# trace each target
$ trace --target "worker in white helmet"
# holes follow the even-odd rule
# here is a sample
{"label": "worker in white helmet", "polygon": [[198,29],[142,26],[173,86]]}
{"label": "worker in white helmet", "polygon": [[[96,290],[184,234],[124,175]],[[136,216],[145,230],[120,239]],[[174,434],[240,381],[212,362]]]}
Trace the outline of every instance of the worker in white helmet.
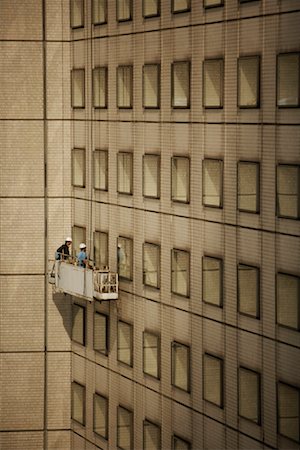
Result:
{"label": "worker in white helmet", "polygon": [[79,245],[80,251],[77,255],[78,266],[81,267],[85,268],[87,264],[87,260],[86,245],[85,243],[82,243]]}
{"label": "worker in white helmet", "polygon": [[67,237],[65,240],[65,243],[62,245],[56,250],[55,257],[56,260],[64,260],[69,258],[70,254],[70,247],[72,243],[72,239],[71,237]]}

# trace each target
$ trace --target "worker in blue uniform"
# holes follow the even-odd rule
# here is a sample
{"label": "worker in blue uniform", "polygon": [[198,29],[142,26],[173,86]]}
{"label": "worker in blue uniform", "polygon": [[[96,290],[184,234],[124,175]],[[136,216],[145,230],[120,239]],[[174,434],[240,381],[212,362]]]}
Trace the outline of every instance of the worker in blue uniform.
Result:
{"label": "worker in blue uniform", "polygon": [[79,268],[80,267],[86,268],[87,262],[86,244],[82,243],[79,245],[80,251],[77,255],[77,260]]}

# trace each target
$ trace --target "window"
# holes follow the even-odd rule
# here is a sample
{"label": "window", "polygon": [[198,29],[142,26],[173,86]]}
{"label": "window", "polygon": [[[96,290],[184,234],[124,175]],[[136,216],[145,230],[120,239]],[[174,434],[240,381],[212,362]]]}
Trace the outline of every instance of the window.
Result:
{"label": "window", "polygon": [[296,330],[300,330],[300,277],[295,276],[290,274],[278,273],[277,276],[277,324],[288,327]]}
{"label": "window", "polygon": [[260,412],[261,408],[260,403],[260,374],[254,371],[241,367],[239,369],[239,416],[247,419],[260,425]]}
{"label": "window", "polygon": [[133,66],[119,66],[117,70],[117,90],[118,108],[132,108],[133,88]]}
{"label": "window", "polygon": [[300,165],[295,165],[282,164],[277,166],[277,215],[280,217],[299,219],[300,217],[300,195],[299,191],[300,181]]}
{"label": "window", "polygon": [[178,13],[183,12],[190,11],[190,0],[172,0],[172,13]]}
{"label": "window", "polygon": [[79,251],[79,247],[80,243],[86,243],[86,229],[83,227],[78,226],[74,225],[72,229],[72,240],[73,238],[72,247],[72,255],[75,256]]}
{"label": "window", "polygon": [[186,61],[181,61],[179,62],[174,62],[172,65],[172,108],[190,108],[190,62]]}
{"label": "window", "polygon": [[191,450],[191,444],[185,440],[182,439],[175,435],[173,435],[173,445],[172,450]]}
{"label": "window", "polygon": [[133,447],[133,413],[126,409],[121,406],[118,406],[117,425],[117,447],[123,450],[131,450]]}
{"label": "window", "polygon": [[118,272],[120,277],[130,280],[132,279],[133,254],[133,243],[132,239],[122,237],[118,237],[118,249],[117,253],[118,265]]}
{"label": "window", "polygon": [[144,420],[143,427],[143,433],[144,441],[143,450],[160,450],[161,448],[161,430],[159,426],[147,420]]}
{"label": "window", "polygon": [[86,166],[85,162],[86,154],[85,149],[77,149],[77,148],[72,150],[72,185],[75,187],[85,187],[85,172]]}
{"label": "window", "polygon": [[95,350],[102,354],[107,355],[108,355],[109,330],[109,317],[96,311],[94,315],[94,350]]}
{"label": "window", "polygon": [[224,0],[204,0],[204,8],[208,8],[212,7],[223,6],[224,2]]}
{"label": "window", "polygon": [[117,19],[119,22],[132,20],[132,0],[117,0]]}
{"label": "window", "polygon": [[241,211],[256,213],[259,212],[259,178],[260,168],[259,163],[251,162],[241,162],[241,160],[238,164],[238,210]]}
{"label": "window", "polygon": [[203,385],[204,400],[214,404],[222,408],[223,406],[223,360],[219,358],[206,353],[204,355],[204,376],[203,380],[204,386]]}
{"label": "window", "polygon": [[107,91],[108,93],[107,84],[107,79],[108,79],[107,75],[108,71],[107,72],[107,67],[98,67],[94,68],[92,73],[93,81],[93,107],[96,108],[107,108]]}
{"label": "window", "polygon": [[159,288],[160,278],[159,280],[160,268],[160,247],[157,245],[149,243],[144,243],[143,250],[143,283],[148,286],[154,287],[155,288]]}
{"label": "window", "polygon": [[300,53],[288,53],[286,54],[279,54],[277,61],[277,106],[282,107],[300,107],[300,88],[299,84],[300,76]]}
{"label": "window", "polygon": [[222,291],[223,271],[222,260],[212,257],[204,256],[202,262],[202,297],[204,302],[215,305],[221,307],[222,305]]}
{"label": "window", "polygon": [[223,108],[223,59],[213,59],[211,60],[205,60],[203,66],[203,106],[206,108]]}
{"label": "window", "polygon": [[85,308],[77,304],[73,304],[72,307],[72,340],[77,343],[82,345],[85,346]]}
{"label": "window", "polygon": [[143,337],[143,369],[144,373],[152,376],[156,378],[160,378],[159,370],[160,344],[158,336],[152,333],[145,331]]}
{"label": "window", "polygon": [[299,412],[300,408],[300,390],[296,388],[281,382],[278,382],[278,431],[281,435],[289,438],[297,442],[300,442],[300,416]]}
{"label": "window", "polygon": [[172,385],[185,391],[190,392],[190,347],[180,343],[176,342],[172,342]]}
{"label": "window", "polygon": [[154,17],[159,16],[160,12],[160,0],[143,0],[143,17],[146,18]]}
{"label": "window", "polygon": [[259,56],[246,56],[238,59],[238,106],[241,108],[258,108],[260,104],[260,58]]}
{"label": "window", "polygon": [[94,259],[95,265],[97,268],[101,268],[105,266],[108,266],[108,234],[104,232],[96,231],[94,233]]}
{"label": "window", "polygon": [[133,157],[132,153],[119,152],[117,161],[118,165],[118,192],[125,194],[132,194],[133,180]]}
{"label": "window", "polygon": [[189,274],[190,256],[189,252],[185,251],[174,249],[172,251],[172,291],[173,293],[187,297],[189,296]]}
{"label": "window", "polygon": [[260,273],[257,267],[250,266],[242,264],[238,264],[238,309],[239,313],[257,318],[259,318],[260,314],[260,303],[259,299],[260,293]]}
{"label": "window", "polygon": [[120,321],[118,323],[118,339],[117,346],[118,344],[117,353],[117,360],[123,363],[132,367],[133,363],[132,358],[133,360],[133,328],[130,324]]}
{"label": "window", "polygon": [[145,154],[143,157],[143,193],[144,197],[156,198],[160,198],[160,156],[153,154]]}
{"label": "window", "polygon": [[98,25],[105,24],[107,21],[107,0],[92,0],[93,6],[93,23],[94,25]]}
{"label": "window", "polygon": [[223,161],[219,160],[208,159],[204,159],[202,168],[203,180],[203,191],[202,195],[203,205],[206,206],[221,208],[222,206],[222,188],[223,180],[222,182],[223,174]]}
{"label": "window", "polygon": [[108,439],[108,399],[105,397],[101,395],[96,393],[95,395],[94,393],[94,432],[101,436],[105,439]]}
{"label": "window", "polygon": [[190,162],[189,158],[185,157],[172,157],[172,201],[176,201],[185,203],[189,203],[190,167]]}
{"label": "window", "polygon": [[85,425],[85,387],[78,383],[73,381],[72,384],[72,396],[71,403],[72,407],[71,418],[77,422],[83,425]]}
{"label": "window", "polygon": [[157,64],[146,64],[143,68],[143,107],[151,109],[159,108],[160,96],[160,66]]}
{"label": "window", "polygon": [[97,189],[105,191],[109,190],[108,189],[108,151],[106,150],[95,150],[93,154],[94,158],[94,188]]}
{"label": "window", "polygon": [[85,108],[85,69],[73,69],[71,72],[71,102],[72,108]]}
{"label": "window", "polygon": [[70,10],[71,14],[70,19],[71,28],[75,29],[76,28],[80,28],[84,27],[84,0],[71,0],[70,6]]}

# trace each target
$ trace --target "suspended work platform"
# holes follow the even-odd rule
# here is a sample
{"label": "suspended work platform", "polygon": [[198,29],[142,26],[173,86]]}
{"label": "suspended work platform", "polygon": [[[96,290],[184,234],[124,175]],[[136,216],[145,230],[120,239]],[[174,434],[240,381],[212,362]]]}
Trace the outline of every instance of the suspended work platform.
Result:
{"label": "suspended work platform", "polygon": [[55,286],[55,289],[60,292],[83,298],[91,302],[96,299],[101,301],[118,300],[118,274],[110,272],[107,268],[101,270],[93,268],[82,268],[68,261],[58,260],[54,262],[52,269],[49,274],[49,283]]}

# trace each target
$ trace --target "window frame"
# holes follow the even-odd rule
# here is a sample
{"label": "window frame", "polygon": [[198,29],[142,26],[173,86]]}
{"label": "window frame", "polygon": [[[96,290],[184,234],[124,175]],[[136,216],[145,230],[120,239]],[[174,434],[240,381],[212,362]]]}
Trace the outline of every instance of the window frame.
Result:
{"label": "window frame", "polygon": [[[85,105],[86,101],[85,97],[86,91],[86,87],[85,72],[85,68],[72,68],[71,71],[71,108],[74,109],[85,109]],[[83,74],[83,95],[82,93],[83,100],[83,104],[79,106],[74,105],[74,98],[73,85],[74,87],[73,74],[76,72],[82,72]]]}
{"label": "window frame", "polygon": [[[300,280],[300,276],[291,273],[287,273],[282,271],[277,271],[275,277],[276,275],[275,282],[275,301],[276,315],[275,313],[276,319],[276,324],[279,328],[280,327],[298,332],[300,331]],[[298,280],[298,307],[297,328],[287,325],[278,322],[278,308],[279,304],[278,283],[278,275],[282,275],[290,277],[295,278]]]}
{"label": "window frame", "polygon": [[[116,93],[117,109],[124,110],[129,109],[129,110],[133,109],[133,89],[134,91],[133,82],[133,74],[134,76],[133,69],[133,65],[131,64],[127,64],[123,65],[119,65],[116,67],[117,73],[117,78],[116,80],[117,84],[116,88]],[[119,106],[119,94],[120,96],[119,87],[119,70],[122,68],[130,68],[131,74],[131,81],[130,98],[130,102],[129,106]]]}
{"label": "window frame", "polygon": [[[75,421],[76,423],[82,425],[80,426],[85,426],[86,424],[86,386],[81,383],[78,382],[74,380],[71,383],[71,420]],[[73,386],[75,385],[80,386],[81,389],[82,387],[83,398],[83,402],[82,411],[83,421],[81,422],[76,419],[73,417],[74,407]]]}
{"label": "window frame", "polygon": [[[80,229],[83,230],[83,235],[84,237],[83,242],[86,242],[86,227],[84,226],[73,224],[72,229],[72,233],[71,233],[73,241],[72,244],[72,252],[71,254],[74,258],[76,255],[77,250],[78,252],[78,246],[76,249],[75,231],[74,228]],[[79,241],[78,245],[79,247],[80,242]]]}
{"label": "window frame", "polygon": [[192,449],[191,444],[191,442],[190,442],[185,439],[184,439],[176,434],[173,433],[172,436],[172,450],[175,450],[175,439],[177,439],[185,443],[186,444],[187,444],[189,450],[191,450]]}
{"label": "window frame", "polygon": [[[237,196],[236,200],[237,204],[237,210],[240,212],[244,212],[252,214],[260,214],[260,188],[261,184],[260,180],[261,176],[261,166],[260,161],[239,160],[238,162],[237,160],[237,190],[236,188]],[[256,182],[256,205],[255,210],[250,210],[242,208],[239,207],[239,198],[240,194],[239,190],[240,172],[240,165],[244,165],[242,164],[248,164],[256,165],[256,177],[257,175]]]}
{"label": "window frame", "polygon": [[174,1],[176,0],[172,0],[171,3],[171,10],[172,14],[177,14],[189,12],[191,11],[191,0],[187,0],[188,5],[187,6],[185,9],[175,10],[174,7]]}
{"label": "window frame", "polygon": [[71,23],[73,23],[73,16],[74,0],[70,0],[70,26],[71,30],[81,29],[84,28],[85,18],[84,10],[85,8],[85,1],[83,0],[81,2],[81,12],[82,20],[80,24],[75,26]]}
{"label": "window frame", "polygon": [[[243,109],[259,109],[261,106],[260,102],[261,96],[261,55],[240,55],[237,60],[237,108],[242,110]],[[256,96],[256,101],[255,105],[241,105],[240,102],[241,85],[240,68],[240,61],[243,60],[248,60],[255,59],[257,60],[257,68],[256,79],[257,83]]]}
{"label": "window frame", "polygon": [[[98,436],[106,440],[110,439],[109,438],[109,400],[107,396],[105,396],[97,391],[93,394],[93,432]],[[95,414],[95,409],[96,397],[100,397],[106,401],[105,421],[105,434],[103,435],[96,431]]]}
{"label": "window frame", "polygon": [[[261,373],[249,368],[242,365],[238,367],[238,380],[237,378],[238,384],[238,417],[240,417],[247,421],[255,424],[256,425],[261,426],[262,422],[262,413],[261,409],[262,405],[262,392],[261,390],[262,386]],[[241,416],[240,405],[241,396],[240,391],[241,386],[240,379],[240,375],[241,371],[249,372],[256,375],[257,377],[258,382],[257,401],[257,415],[258,419],[257,422],[249,418],[242,415]]]}
{"label": "window frame", "polygon": [[[202,360],[203,368],[202,386],[203,394],[203,400],[208,403],[216,406],[221,409],[224,409],[224,399],[224,391],[225,393],[224,384],[224,372],[225,374],[224,365],[224,359],[221,357],[209,352],[204,352],[203,355],[203,362]],[[205,398],[205,368],[204,370],[205,364],[205,357],[211,358],[219,361],[220,363],[220,376],[221,380],[220,391],[220,405],[212,401]]]}
{"label": "window frame", "polygon": [[[143,332],[143,374],[152,378],[153,379],[160,380],[161,378],[161,337],[158,333],[145,329]],[[145,371],[145,334],[147,334],[153,336],[157,338],[157,376],[155,376]]]}
{"label": "window frame", "polygon": [[[152,242],[146,241],[143,244],[143,262],[142,266],[143,274],[143,285],[154,289],[159,290],[161,286],[160,287],[161,277],[161,246],[158,244]],[[149,246],[156,247],[156,248],[158,252],[158,262],[157,273],[157,277],[158,283],[157,281],[157,286],[152,285],[145,282],[145,257],[144,259],[145,251],[145,246]]]}
{"label": "window frame", "polygon": [[128,22],[133,20],[133,1],[131,0],[129,0],[129,17],[124,19],[119,19],[119,1],[121,0],[116,0],[116,19],[117,23],[119,23]]}
{"label": "window frame", "polygon": [[[72,186],[78,188],[85,188],[86,186],[86,150],[85,148],[75,147],[71,149],[71,176]],[[75,175],[74,170],[74,152],[80,152],[78,151],[83,152],[84,156],[83,161],[83,184],[75,184],[75,180],[74,179]]]}
{"label": "window frame", "polygon": [[[146,63],[143,65],[142,72],[142,101],[143,109],[150,110],[156,110],[160,109],[161,95],[161,64],[159,63]],[[157,67],[157,89],[158,87],[157,96],[157,105],[155,106],[146,106],[145,103],[145,77],[144,79],[145,73],[145,67],[154,67],[152,66]],[[155,16],[149,16],[152,17],[157,17]]]}
{"label": "window frame", "polygon": [[[181,391],[190,394],[191,392],[191,345],[185,344],[181,342],[174,340],[171,343],[171,386],[172,386]],[[187,367],[187,389],[185,389],[175,384],[175,354],[173,354],[173,349],[178,347],[185,347],[187,350],[187,358],[188,362]]]}
{"label": "window frame", "polygon": [[[92,153],[93,155],[93,167],[94,165],[93,172],[93,189],[97,191],[106,192],[108,191],[108,179],[109,159],[109,151],[106,149],[95,148]],[[95,185],[96,178],[95,169],[95,157],[97,153],[104,153],[106,154],[106,158],[105,177],[105,188],[97,187]]]}
{"label": "window frame", "polygon": [[[143,183],[142,187],[143,191],[143,196],[144,198],[155,199],[160,199],[161,181],[161,155],[157,153],[144,153],[143,156]],[[157,168],[157,196],[146,195],[145,192],[145,188],[144,184],[145,178],[145,160],[147,156],[152,157],[156,157],[158,161]]]}
{"label": "window frame", "polygon": [[[95,310],[93,316],[93,350],[99,354],[101,354],[105,356],[109,356],[110,340],[110,323],[109,316],[106,314],[99,311]],[[101,316],[105,318],[105,350],[104,352],[100,350],[95,347],[95,333],[96,319],[95,321],[96,316],[97,315]]]}
{"label": "window frame", "polygon": [[[223,205],[224,183],[224,161],[223,159],[213,158],[203,158],[202,161],[202,206],[205,207],[217,209],[223,209]],[[219,177],[220,189],[220,195],[219,193],[220,200],[219,205],[215,205],[206,203],[204,203],[205,191],[205,180],[204,173],[205,165],[205,161],[215,161],[221,163],[220,166],[220,173]]]}
{"label": "window frame", "polygon": [[203,8],[205,9],[209,9],[216,8],[224,6],[224,0],[219,0],[220,2],[219,4],[211,5],[206,5],[206,0],[203,0]]}
{"label": "window frame", "polygon": [[[225,61],[224,57],[217,57],[213,58],[207,58],[203,60],[202,65],[202,106],[205,110],[208,109],[223,109],[224,107],[225,88],[224,84],[225,82],[224,77],[225,69],[224,64],[225,66]],[[220,61],[222,62],[221,66],[220,83],[220,105],[216,106],[206,106],[205,83],[205,66],[206,62],[210,62],[212,61]]]}
{"label": "window frame", "polygon": [[[260,318],[260,308],[261,310],[260,299],[261,290],[260,281],[261,283],[260,267],[249,264],[244,264],[246,263],[239,262],[237,265],[237,312],[242,315],[245,316],[257,319],[258,321]],[[239,277],[240,279],[239,270],[239,266],[243,266],[248,267],[251,269],[255,269],[257,272],[257,276],[256,297],[256,314],[254,315],[244,312],[240,310],[240,290]]]}
{"label": "window frame", "polygon": [[[290,52],[281,52],[276,55],[276,108],[281,109],[289,109],[289,108],[293,109],[298,108],[300,107],[300,51],[292,51]],[[279,60],[281,56],[286,56],[290,55],[298,55],[299,64],[298,85],[298,101],[297,105],[280,105],[278,104],[279,86],[280,82],[279,75]]]}
{"label": "window frame", "polygon": [[107,24],[107,18],[108,14],[107,7],[107,0],[104,0],[105,8],[105,13],[104,15],[105,17],[103,22],[96,22],[94,19],[94,4],[96,0],[92,0],[92,25],[94,26],[98,26],[102,25]]}
{"label": "window frame", "polygon": [[[127,322],[121,319],[120,318],[117,322],[117,362],[122,364],[126,366],[126,367],[130,367],[133,368],[133,363],[134,339],[134,333],[133,324],[129,322]],[[129,326],[130,330],[130,364],[128,364],[125,362],[119,359],[119,323],[125,324],[125,325]]]}
{"label": "window frame", "polygon": [[[224,262],[223,258],[219,257],[215,257],[210,255],[204,254],[202,257],[202,293],[201,291],[202,298],[202,302],[208,305],[211,305],[218,308],[223,308],[223,304],[224,298],[223,300],[224,294]],[[217,261],[220,263],[220,275],[219,296],[219,304],[215,304],[207,301],[208,300],[204,300],[204,260],[205,258]]]}
{"label": "window frame", "polygon": [[[129,278],[119,274],[119,279],[122,280],[133,281],[133,266],[134,252],[133,243],[133,239],[128,237],[123,236],[119,235],[121,236],[118,236],[118,242],[119,244],[119,239],[124,239],[128,241],[131,241],[131,253],[130,270],[130,276]],[[118,268],[118,273],[119,271],[119,266]]]}
{"label": "window frame", "polygon": [[[294,386],[289,383],[284,382],[280,380],[277,380],[276,387],[276,395],[277,399],[276,403],[277,407],[276,415],[277,421],[277,431],[278,435],[282,436],[286,439],[288,439],[299,444],[300,443],[300,428],[299,430],[299,440],[297,441],[294,439],[290,437],[280,433],[280,418],[279,413],[280,405],[279,386],[282,385],[286,386],[295,390],[298,391],[299,399],[299,405],[298,407],[300,412],[300,387],[298,386]],[[299,429],[300,427],[300,417],[299,419],[299,425],[298,423]]]}
{"label": "window frame", "polygon": [[95,243],[96,233],[97,233],[108,236],[107,237],[107,243],[106,250],[107,258],[107,262],[106,266],[108,266],[109,258],[109,233],[98,229],[95,229],[94,233],[93,234],[93,248],[94,264],[95,266]]}
{"label": "window frame", "polygon": [[[172,248],[171,251],[171,293],[179,296],[183,298],[190,298],[190,286],[191,268],[191,253],[189,250],[185,250],[177,248]],[[175,291],[174,292],[173,281],[173,271],[174,273],[173,266],[173,252],[177,252],[184,253],[188,255],[188,266],[187,271],[188,269],[187,284],[187,294],[182,294]]]}
{"label": "window frame", "polygon": [[117,409],[117,448],[121,450],[124,450],[124,448],[119,445],[119,410],[120,408],[124,410],[129,413],[130,413],[130,448],[133,448],[133,444],[134,428],[134,412],[128,408],[123,406],[122,404],[118,404]]}
{"label": "window frame", "polygon": [[153,18],[155,17],[159,17],[161,12],[161,0],[157,0],[157,13],[155,14],[145,15],[145,1],[147,0],[143,0],[142,3],[142,11],[143,19]]}
{"label": "window frame", "polygon": [[[96,110],[104,110],[108,109],[108,66],[99,66],[101,65],[93,67],[92,72],[92,101],[93,109]],[[105,74],[105,96],[104,94],[105,100],[105,106],[96,106],[95,103],[95,88],[94,75],[98,70],[100,74],[102,69],[103,70]]]}
{"label": "window frame", "polygon": [[[171,158],[171,190],[170,188],[171,194],[171,201],[175,203],[188,204],[190,204],[190,200],[191,182],[191,159],[189,155],[172,155]],[[184,159],[187,161],[188,165],[188,178],[187,195],[187,199],[185,200],[180,200],[173,196],[173,182],[175,181],[173,177],[173,169],[174,165],[173,164],[175,160],[179,160],[179,159],[183,160]]]}
{"label": "window frame", "polygon": [[162,439],[161,427],[159,424],[152,421],[146,418],[143,421],[143,450],[147,450],[146,444],[145,441],[145,425],[148,424],[155,427],[158,430],[159,434],[159,450],[162,450],[162,445],[161,447],[162,441],[161,443]]}
{"label": "window frame", "polygon": [[[133,194],[133,187],[134,167],[134,155],[132,151],[119,151],[117,154],[117,193],[119,194],[132,196]],[[120,163],[119,158],[121,155],[130,155],[131,159],[131,163],[130,190],[129,192],[119,190],[119,167]]]}
{"label": "window frame", "polygon": [[[78,303],[74,302],[73,304],[72,302],[72,333],[71,338],[72,336],[72,342],[82,346],[82,347],[86,347],[87,339],[86,330],[87,332],[86,321],[87,316],[86,311],[86,307],[81,305]],[[82,342],[79,341],[75,339],[73,334],[74,318],[74,312],[75,306],[82,310],[83,312],[83,327],[82,332],[83,338]]]}
{"label": "window frame", "polygon": [[[276,217],[279,218],[287,219],[292,220],[300,220],[300,164],[287,163],[283,163],[277,162],[276,167]],[[279,195],[281,195],[279,192],[278,179],[279,167],[282,166],[294,167],[298,168],[298,210],[297,217],[282,215],[280,215],[279,208]]]}
{"label": "window frame", "polygon": [[[191,65],[191,60],[176,60],[171,63],[171,108],[177,110],[181,110],[190,109],[191,107],[191,72],[192,74]],[[175,98],[174,93],[175,95],[174,82],[174,68],[177,64],[181,64],[183,63],[187,64],[189,76],[188,83],[188,94],[187,105],[185,106],[176,106],[175,103]]]}

